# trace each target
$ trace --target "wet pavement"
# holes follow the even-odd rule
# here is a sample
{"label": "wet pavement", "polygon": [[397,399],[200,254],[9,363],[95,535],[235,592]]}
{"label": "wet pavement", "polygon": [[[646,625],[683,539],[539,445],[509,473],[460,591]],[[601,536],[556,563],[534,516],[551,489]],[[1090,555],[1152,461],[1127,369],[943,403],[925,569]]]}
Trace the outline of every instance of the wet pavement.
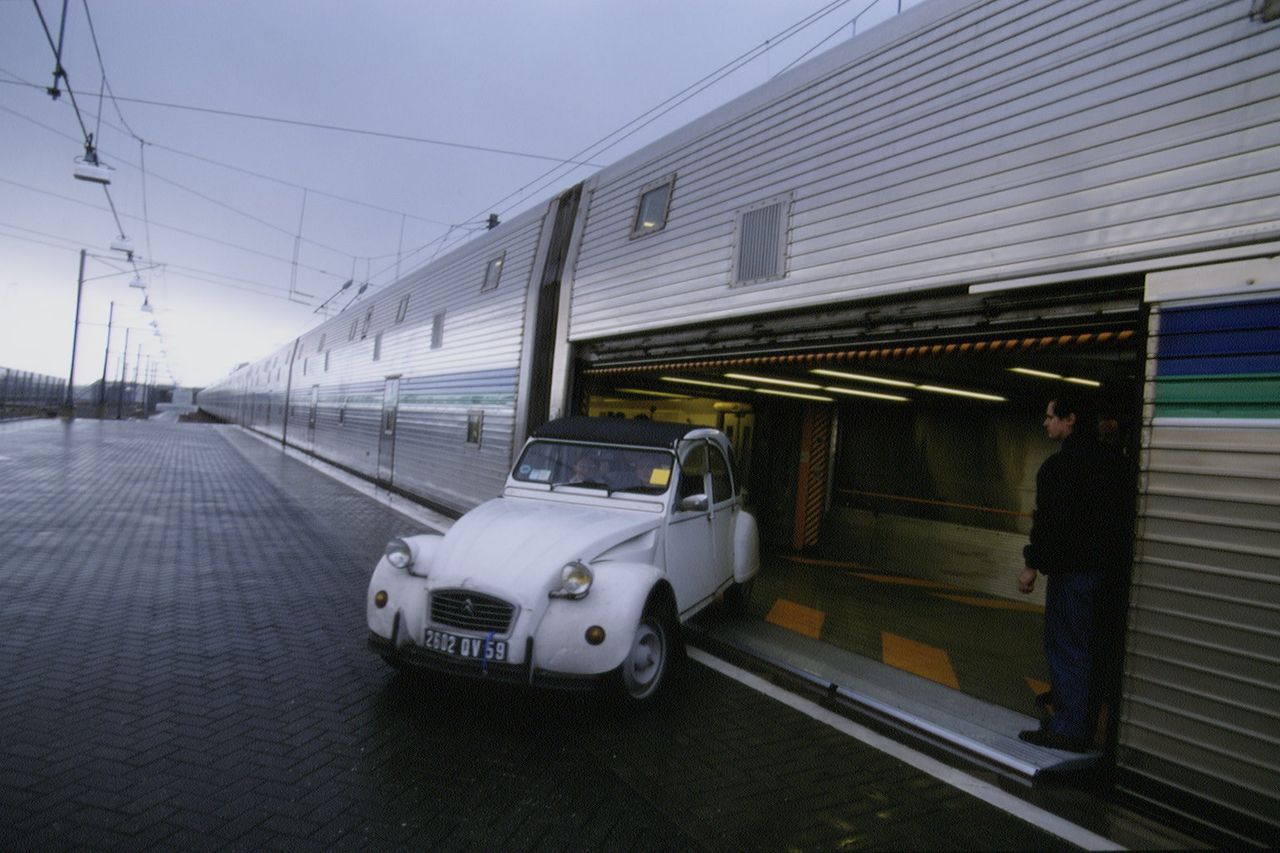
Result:
{"label": "wet pavement", "polygon": [[571,849],[628,850],[1058,849],[1069,845],[1038,828],[692,660],[661,705],[632,712],[596,694],[568,694],[396,674],[365,647],[364,594],[370,570],[388,536],[422,529],[412,521],[234,428],[203,425],[77,420],[0,426],[0,849]]}

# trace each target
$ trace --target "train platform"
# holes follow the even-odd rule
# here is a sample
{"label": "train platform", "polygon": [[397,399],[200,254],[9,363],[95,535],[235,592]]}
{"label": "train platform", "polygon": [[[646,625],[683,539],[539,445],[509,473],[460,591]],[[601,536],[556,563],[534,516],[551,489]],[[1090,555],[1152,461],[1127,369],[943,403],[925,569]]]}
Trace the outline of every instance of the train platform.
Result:
{"label": "train platform", "polygon": [[597,694],[566,694],[396,674],[365,648],[364,594],[371,567],[389,535],[424,531],[448,523],[358,481],[346,483],[237,428],[192,423],[76,420],[0,423],[0,756],[0,849],[540,849],[722,850],[1167,848],[1194,844],[1079,787],[1053,798],[996,772],[983,772],[907,746],[790,686],[779,672],[698,641],[672,692],[653,708],[626,712]]}

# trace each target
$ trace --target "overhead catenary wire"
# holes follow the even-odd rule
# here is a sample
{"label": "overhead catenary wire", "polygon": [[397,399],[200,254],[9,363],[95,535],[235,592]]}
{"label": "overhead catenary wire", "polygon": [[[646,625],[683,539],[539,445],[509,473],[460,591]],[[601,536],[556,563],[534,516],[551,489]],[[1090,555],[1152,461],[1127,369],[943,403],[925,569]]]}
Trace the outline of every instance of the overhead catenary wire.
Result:
{"label": "overhead catenary wire", "polygon": [[[577,168],[578,158],[597,156],[625,140],[755,59],[762,53],[793,37],[806,28],[851,2],[851,0],[834,0],[787,27],[772,37],[753,47],[616,129],[576,152],[570,157],[473,215],[469,220],[476,220],[487,211],[500,208],[503,216],[521,203],[517,201],[505,207],[500,207],[512,199],[545,189]],[[451,225],[445,235],[415,249],[410,256],[415,255],[435,244],[436,248],[431,257],[436,257],[447,247],[450,237],[463,229]],[[390,268],[386,267],[378,275]]]}
{"label": "overhead catenary wire", "polygon": [[[55,45],[38,0],[32,0],[42,27],[54,53],[55,63],[53,86],[47,90],[49,95],[56,100],[59,96],[58,81],[63,79],[76,118],[84,136],[85,160],[96,167],[99,163],[93,135],[87,130],[81,110],[75,97],[75,92],[62,61],[62,51],[64,44],[67,13],[69,0],[64,0],[58,40]],[[118,234],[123,238],[126,234],[108,184],[104,183],[102,188],[117,227]],[[137,272],[132,252],[129,252],[129,261]],[[105,70],[103,66],[103,88],[107,87]],[[101,119],[101,106],[98,115],[100,129]],[[86,15],[89,9],[85,4]],[[144,294],[144,307],[147,300]]]}
{"label": "overhead catenary wire", "polygon": [[[316,187],[299,183],[199,154],[149,139],[143,140],[121,119],[125,126],[119,127],[106,120],[107,126],[123,132],[150,147],[183,157],[292,188],[307,191],[311,194],[443,227],[448,227],[450,223],[402,210],[391,208],[320,189]],[[9,75],[13,80],[0,80],[0,83],[17,83],[34,89],[40,86],[0,66],[0,74]],[[0,107],[18,117],[57,133],[62,133],[10,108]],[[111,86],[108,81],[108,93]]]}
{"label": "overhead catenary wire", "polygon": [[[207,283],[214,286],[238,290],[265,297],[289,301],[288,293],[276,285],[232,276],[217,272],[160,260],[150,260],[149,264],[159,269],[172,271],[179,277]],[[77,255],[83,246],[78,243],[59,236],[36,231],[7,223],[0,222],[0,228],[14,229],[36,234],[49,238],[45,240],[13,234],[0,234],[0,238],[17,240],[47,246]],[[111,257],[105,253],[110,250],[103,248],[89,256],[100,260]],[[129,274],[132,270],[121,270],[119,274]],[[61,245],[50,240],[63,241]]]}
{"label": "overhead catenary wire", "polygon": [[[848,4],[852,0],[831,0],[833,1],[782,30],[777,34],[743,53],[606,135],[575,153],[568,159],[495,202],[486,206],[485,210],[497,209],[514,198],[541,191],[570,172],[561,172],[562,168],[578,158],[589,155],[593,157],[611,149],[661,117],[667,114],[777,45],[790,39],[812,24]],[[517,201],[501,210],[504,215],[521,202]]]}
{"label": "overhead catenary wire", "polygon": [[88,148],[92,148],[92,136],[88,130],[75,98],[75,93],[71,86],[69,78],[62,64],[61,57],[62,42],[65,35],[65,27],[67,6],[64,2],[58,42],[55,43],[38,0],[32,0],[41,24],[55,59],[54,80],[53,86],[45,88],[46,92],[56,100],[63,91],[57,87],[59,79],[65,81],[67,91]]}
{"label": "overhead catenary wire", "polygon": [[[438,225],[447,224],[410,213],[394,210],[314,189],[307,186],[286,181],[232,165],[216,161],[153,142],[144,142],[147,146],[169,151],[226,168],[341,201],[373,208],[405,217]],[[151,176],[212,203],[222,206],[234,213],[247,217],[283,234],[294,236],[294,232],[256,217],[231,205],[208,196],[181,183],[165,177],[152,171]],[[397,257],[401,252],[367,256],[355,254],[303,237],[304,242],[354,260],[362,257],[372,260]],[[71,141],[78,140],[60,130],[6,106],[0,105],[0,110]],[[178,230],[204,240],[221,243],[269,257],[278,257],[233,243],[229,243],[172,226],[160,225],[173,230]],[[146,174],[145,159],[141,165],[136,165],[125,158],[117,158],[115,162],[143,172],[144,190],[144,206],[146,202],[145,187]],[[326,271],[310,265],[302,264],[305,268],[330,274]],[[150,221],[144,210],[143,225],[149,229]],[[12,72],[0,68],[0,72],[15,76]]]}
{"label": "overhead catenary wire", "polygon": [[871,0],[871,2],[849,20],[843,23],[835,30],[785,66],[773,76],[779,76],[806,59],[830,40],[840,34],[847,27],[852,26],[856,27],[857,21],[865,14],[881,2],[881,0]]}
{"label": "overhead catenary wire", "polygon": [[[292,259],[229,241],[223,240],[163,222],[155,222],[156,227],[182,234],[200,240],[235,249],[285,264],[292,264]],[[1,177],[0,182],[29,191],[56,198],[74,204],[100,210],[104,209],[86,201],[57,193]],[[341,279],[341,274],[310,264],[300,263],[301,267],[315,273]],[[128,214],[121,214],[124,219],[138,219]]]}
{"label": "overhead catenary wire", "polygon": [[[277,225],[179,182],[152,171],[151,178],[171,185],[181,190],[280,233],[292,237],[294,232],[282,226]],[[65,138],[73,138],[59,130],[0,104],[0,111],[6,112]],[[347,258],[363,257],[304,237],[303,241],[318,248],[324,249]],[[114,158],[114,162],[136,169],[142,170],[141,166],[121,157]]]}
{"label": "overhead catenary wire", "polygon": [[[141,143],[145,141],[129,126],[120,108],[108,79],[101,51],[87,0],[82,0],[83,7],[91,39],[101,74],[103,86],[110,97],[117,116],[127,133]],[[100,113],[97,120],[101,121]]]}
{"label": "overhead catenary wire", "polygon": [[[170,102],[119,95],[112,95],[116,101],[236,118],[288,125],[320,130],[353,134],[493,154],[561,163],[566,162],[566,158],[556,156],[474,144],[454,142],[446,140],[311,121]],[[0,80],[0,84],[40,86],[23,81]],[[603,164],[581,161],[575,165],[598,168]],[[72,91],[68,81],[67,92]]]}
{"label": "overhead catenary wire", "polygon": [[[788,40],[841,7],[847,5],[852,0],[834,0],[691,84],[568,158],[557,158],[540,155],[532,156],[556,161],[556,166],[484,209],[492,210],[517,197],[542,189],[560,177],[563,169],[598,165],[584,158],[588,155],[595,156],[608,150],[757,58],[762,53]],[[362,130],[223,110],[121,97],[121,100],[275,121],[333,129],[366,132]],[[461,227],[450,225],[446,239],[464,231]],[[523,153],[480,146],[477,149],[500,153]],[[504,215],[519,204],[518,200],[500,211]],[[414,141],[447,144],[442,141],[418,138]],[[369,135],[398,136],[369,131]],[[471,220],[483,216],[484,210],[474,215]],[[17,83],[35,86],[19,78]],[[436,244],[435,239],[420,249]],[[819,45],[830,39],[829,35]]]}
{"label": "overhead catenary wire", "polygon": [[[478,213],[477,218],[489,210],[500,209],[504,215],[522,202],[518,200],[508,204],[512,199],[543,188],[574,169],[598,165],[590,161],[594,156],[618,145],[652,123],[760,56],[762,52],[772,49],[848,3],[852,0],[834,0],[771,38],[744,53],[596,141],[569,158],[564,159],[539,155],[532,156],[555,161],[556,166]],[[406,261],[433,249],[432,258],[446,249],[450,244],[482,229],[483,225],[470,220],[455,224],[444,223],[338,196],[331,196],[340,200],[369,207],[402,216],[400,241],[396,253],[366,258],[372,260],[395,257],[395,263],[387,265],[369,278],[376,279],[393,271],[395,279],[399,278],[400,266]],[[104,90],[109,93],[114,108],[125,126],[125,132],[139,141],[142,178],[144,183],[142,220],[147,229],[147,255],[151,256],[151,250],[145,185],[147,167],[145,153],[145,145],[164,148],[182,156],[186,156],[283,184],[297,186],[305,191],[309,188],[276,178],[143,140],[131,128],[121,112],[120,101],[138,103],[236,116],[240,118],[273,121],[330,130],[343,130],[371,135],[399,138],[399,134],[384,134],[377,132],[364,132],[359,129],[309,122],[180,104],[171,104],[126,97],[116,98],[103,68]],[[447,227],[445,233],[405,253],[403,249],[403,216]],[[246,215],[263,225],[279,232],[300,237],[300,231],[296,234],[210,197],[174,181],[152,174],[158,180],[167,181],[180,189],[193,192],[211,203],[219,204],[240,215]],[[101,49],[97,42],[87,3],[84,8],[101,68],[103,64]],[[307,239],[309,243],[355,260],[357,255]],[[485,146],[466,146],[458,143],[456,147],[471,147],[478,150],[509,154],[524,154],[503,149],[491,149]],[[450,145],[445,141],[410,137],[413,141]],[[3,73],[18,78],[12,84],[34,86],[9,72]],[[108,200],[119,225],[119,216],[109,192]],[[312,267],[310,268],[340,278],[338,274]],[[816,46],[796,61],[800,61],[815,50]],[[234,247],[249,251],[255,251],[232,243]],[[102,109],[98,109],[98,119],[102,121]],[[818,46],[834,37],[827,36]],[[254,252],[271,258],[268,253]],[[52,39],[46,26],[46,35]],[[4,84],[12,81],[0,80]],[[68,79],[67,90],[71,88]],[[34,1],[39,9],[38,0]]]}

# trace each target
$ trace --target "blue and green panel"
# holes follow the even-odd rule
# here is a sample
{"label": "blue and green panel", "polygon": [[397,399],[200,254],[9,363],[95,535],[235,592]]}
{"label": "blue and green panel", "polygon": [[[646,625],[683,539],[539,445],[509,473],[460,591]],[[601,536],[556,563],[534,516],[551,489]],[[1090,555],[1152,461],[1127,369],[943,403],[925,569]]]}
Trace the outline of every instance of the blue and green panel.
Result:
{"label": "blue and green panel", "polygon": [[1280,419],[1280,298],[1162,309],[1157,346],[1155,413],[1157,417],[1256,419]]}

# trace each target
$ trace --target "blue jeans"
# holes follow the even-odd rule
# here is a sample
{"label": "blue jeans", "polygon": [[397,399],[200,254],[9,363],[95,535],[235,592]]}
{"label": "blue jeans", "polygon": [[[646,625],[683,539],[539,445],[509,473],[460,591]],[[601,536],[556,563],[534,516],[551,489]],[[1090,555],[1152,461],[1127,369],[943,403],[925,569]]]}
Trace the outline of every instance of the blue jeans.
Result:
{"label": "blue jeans", "polygon": [[1064,737],[1088,741],[1092,739],[1096,713],[1098,688],[1095,662],[1096,630],[1098,626],[1099,596],[1105,579],[1101,573],[1057,573],[1048,576],[1046,594],[1044,644],[1056,710],[1049,724],[1050,730]]}

